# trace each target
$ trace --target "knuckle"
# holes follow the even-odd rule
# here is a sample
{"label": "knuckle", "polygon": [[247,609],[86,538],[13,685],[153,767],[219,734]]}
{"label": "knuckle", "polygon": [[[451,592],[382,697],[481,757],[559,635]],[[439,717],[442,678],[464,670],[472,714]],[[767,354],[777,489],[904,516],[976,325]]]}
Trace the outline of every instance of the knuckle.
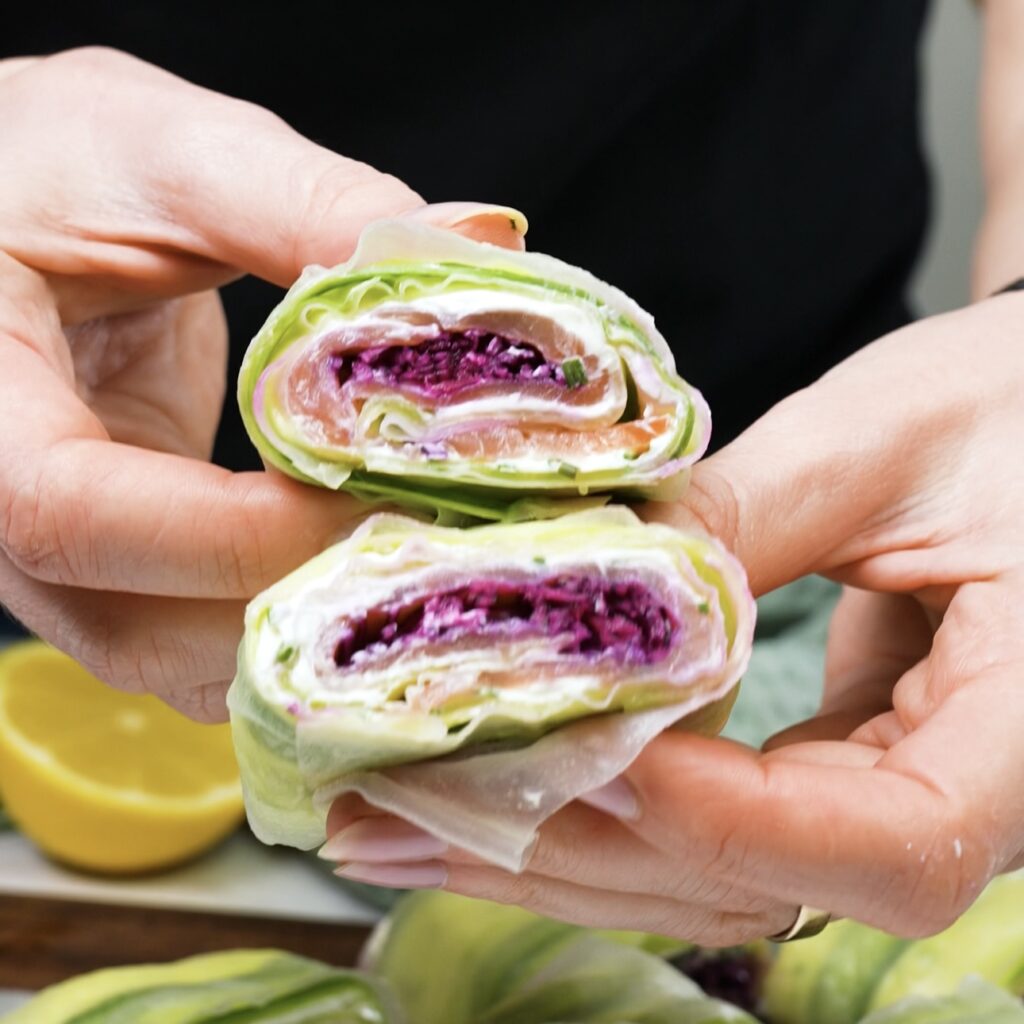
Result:
{"label": "knuckle", "polygon": [[739,823],[723,823],[714,837],[708,836],[708,845],[704,852],[702,873],[709,883],[715,879],[720,883],[729,884],[732,880],[745,877],[750,852],[747,840],[744,836],[744,830]]}
{"label": "knuckle", "polygon": [[697,872],[695,876],[686,871],[687,877],[676,877],[666,880],[663,893],[673,899],[705,906],[713,906],[724,912],[733,913],[753,913],[764,909],[766,904],[774,902],[754,892],[742,888],[738,883],[738,877],[719,877]]}
{"label": "knuckle", "polygon": [[135,72],[150,65],[124,51],[108,46],[94,44],[64,50],[45,59],[47,64],[92,76],[103,75],[119,75],[125,72]]}
{"label": "knuckle", "polygon": [[555,878],[574,879],[585,877],[589,872],[593,859],[593,850],[601,848],[594,843],[595,837],[582,830],[574,834],[571,842],[548,838],[542,829],[537,844],[527,867],[533,871],[540,871]]}
{"label": "knuckle", "polygon": [[709,535],[717,537],[729,549],[735,552],[740,536],[740,516],[741,500],[734,483],[717,471],[711,463],[695,466],[687,493],[684,499],[687,511],[697,526]]}
{"label": "knuckle", "polygon": [[72,62],[93,67],[135,60],[127,54],[115,48],[98,44],[91,44],[78,47],[73,47],[53,56],[52,60],[60,60],[65,63]]}
{"label": "knuckle", "polygon": [[724,914],[715,908],[679,904],[667,900],[660,910],[652,908],[644,917],[644,930],[707,947],[720,948],[742,944],[763,937],[764,931],[757,923],[740,915]]}
{"label": "knuckle", "polygon": [[540,877],[527,874],[515,875],[492,869],[482,869],[471,866],[459,866],[450,868],[448,889],[476,898],[481,898],[508,905],[515,905],[534,910],[548,910],[545,898],[547,885]]}
{"label": "knuckle", "polygon": [[221,543],[215,545],[214,569],[216,573],[215,585],[232,594],[248,595],[254,593],[268,582],[266,555],[262,538],[264,534],[258,515],[242,501],[236,511],[236,519],[228,532],[223,535]]}
{"label": "knuckle", "polygon": [[[294,184],[298,194],[305,196],[305,202],[294,225],[294,243],[293,262],[297,265],[309,262],[307,254],[315,252],[331,253],[338,246],[338,220],[343,215],[347,219],[353,209],[373,212],[366,219],[399,214],[422,204],[416,193],[394,176],[377,171],[369,165],[335,156],[325,159],[322,154],[316,152],[312,162],[301,161],[296,167]],[[339,258],[348,254],[337,252],[335,256]]]}
{"label": "knuckle", "polygon": [[548,884],[543,878],[525,874],[516,876],[509,876],[505,882],[500,887],[501,893],[497,898],[500,902],[512,904],[532,909],[544,907],[548,901],[546,900]]}
{"label": "knuckle", "polygon": [[139,670],[139,661],[125,645],[121,617],[85,608],[67,609],[58,621],[54,641],[57,646],[66,651],[99,680],[117,689],[129,692],[140,692],[142,688]]}
{"label": "knuckle", "polygon": [[78,515],[87,516],[89,511],[71,498],[71,505],[56,500],[42,473],[11,480],[3,489],[2,500],[3,524],[3,549],[16,567],[35,579],[51,582],[75,582],[82,559],[76,550],[77,536],[88,531],[68,530]]}
{"label": "knuckle", "polygon": [[191,711],[186,712],[191,717],[198,717],[207,710],[201,701],[207,696],[204,687],[195,685],[210,678],[207,667],[192,635],[165,629],[150,629],[145,636],[145,650],[140,652],[139,665],[139,679],[147,691],[159,696],[167,694],[178,694]]}

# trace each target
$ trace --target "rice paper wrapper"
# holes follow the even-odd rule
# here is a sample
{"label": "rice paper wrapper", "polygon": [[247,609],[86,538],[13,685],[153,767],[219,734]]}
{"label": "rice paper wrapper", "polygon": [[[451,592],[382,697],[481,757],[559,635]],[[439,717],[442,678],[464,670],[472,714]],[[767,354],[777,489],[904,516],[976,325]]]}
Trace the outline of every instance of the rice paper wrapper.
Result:
{"label": "rice paper wrapper", "polygon": [[[547,515],[558,513],[548,499],[582,500],[611,492],[671,500],[685,487],[689,468],[707,448],[711,426],[709,408],[700,393],[677,374],[672,352],[650,316],[624,293],[581,269],[535,252],[514,252],[406,219],[368,224],[350,261],[334,268],[308,267],[251,342],[240,371],[237,396],[245,428],[266,462],[304,482],[346,491],[369,502],[385,501],[467,520],[509,521],[525,499]],[[489,379],[487,360],[522,359],[528,347],[530,363]],[[500,357],[473,348],[484,345],[506,347]]]}
{"label": "rice paper wrapper", "polygon": [[[348,541],[315,559],[250,604],[237,677],[228,698],[250,825],[261,840],[309,849],[324,842],[327,810],[336,797],[350,791],[449,842],[514,872],[524,868],[541,824],[569,802],[619,775],[657,734],[675,725],[715,735],[724,725],[750,654],[755,610],[741,567],[717,543],[642,522],[627,509],[615,507],[569,515],[545,522],[451,530],[392,516],[377,516]],[[661,666],[647,667],[646,682],[636,683],[626,670],[609,685],[567,695],[557,678],[534,704],[491,692],[488,705],[466,719],[464,695],[454,702],[450,716],[444,707],[425,714],[401,704],[382,712],[379,707],[323,707],[336,694],[298,709],[292,690],[274,688],[292,686],[304,666],[277,666],[276,645],[285,642],[284,655],[294,657],[288,631],[296,621],[310,632],[307,596],[334,587],[345,591],[347,600],[372,602],[372,580],[359,576],[363,556],[391,566],[400,559],[428,567],[457,563],[459,550],[476,545],[465,557],[483,566],[522,550],[524,565],[536,550],[544,551],[550,571],[583,552],[625,551],[635,565],[641,552],[681,573],[673,558],[688,565],[678,585],[702,605],[693,628],[717,621],[723,649],[701,662],[702,650],[689,636],[686,660],[661,677]],[[530,676],[527,664],[501,665]]]}
{"label": "rice paper wrapper", "polygon": [[316,790],[313,804],[325,813],[334,799],[346,792],[355,792],[375,806],[388,811],[453,844],[512,872],[525,869],[542,823],[577,797],[611,781],[628,767],[652,739],[667,728],[688,719],[687,726],[712,734],[722,729],[736,689],[733,685],[720,700],[695,712],[685,703],[632,714],[614,714],[577,722],[544,736],[527,747],[451,758],[355,775]]}

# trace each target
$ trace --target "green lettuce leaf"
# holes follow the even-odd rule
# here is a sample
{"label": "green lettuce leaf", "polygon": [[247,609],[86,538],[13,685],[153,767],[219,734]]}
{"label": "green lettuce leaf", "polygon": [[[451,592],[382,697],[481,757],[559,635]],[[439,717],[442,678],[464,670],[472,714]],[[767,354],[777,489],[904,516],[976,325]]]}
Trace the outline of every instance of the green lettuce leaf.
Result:
{"label": "green lettuce leaf", "polygon": [[364,955],[365,965],[391,983],[412,1024],[531,1024],[622,1022],[637,1024],[715,1024],[719,1022],[754,1022],[742,1011],[706,997],[695,984],[654,955],[612,938],[537,916],[525,910],[443,893],[421,892],[407,897],[373,936]]}
{"label": "green lettuce leaf", "polygon": [[955,992],[940,997],[913,996],[863,1018],[861,1024],[1024,1024],[1024,1006],[1019,999],[978,978],[969,978],[963,982]]}
{"label": "green lettuce leaf", "polygon": [[[540,254],[512,252],[410,221],[382,221],[367,228],[351,261],[334,269],[308,268],[268,319],[247,352],[238,380],[238,401],[247,431],[267,463],[301,480],[371,498],[384,492],[406,507],[447,509],[486,520],[505,520],[504,506],[524,496],[579,496],[610,491],[655,498],[676,496],[685,480],[688,467],[705,451],[711,420],[703,397],[676,374],[672,354],[649,315],[621,292],[577,268]],[[619,422],[638,416],[653,423],[668,416],[671,429],[657,428],[646,445],[609,448],[581,456],[583,461],[545,449],[499,457],[457,454],[433,434],[434,408],[398,390],[374,395],[358,415],[361,438],[339,446],[310,427],[307,414],[293,411],[288,374],[305,347],[320,345],[325,334],[363,323],[369,317],[465,295],[495,295],[498,302],[514,299],[550,313],[552,322],[584,316],[596,325],[591,355],[613,375],[623,399]],[[560,406],[545,414],[529,411],[516,393],[468,402],[458,429],[473,434],[477,422],[551,423]],[[617,406],[611,405],[589,427],[570,397],[565,403],[568,432],[600,429]],[[562,363],[570,368],[569,395],[587,380],[579,357]],[[647,411],[635,403],[639,381],[650,401]]]}
{"label": "green lettuce leaf", "polygon": [[227,1024],[323,1024],[397,1024],[391,997],[382,985],[367,976],[275,950],[240,950],[202,955],[167,964],[114,968],[93,972],[50,987],[5,1018],[6,1024]]}

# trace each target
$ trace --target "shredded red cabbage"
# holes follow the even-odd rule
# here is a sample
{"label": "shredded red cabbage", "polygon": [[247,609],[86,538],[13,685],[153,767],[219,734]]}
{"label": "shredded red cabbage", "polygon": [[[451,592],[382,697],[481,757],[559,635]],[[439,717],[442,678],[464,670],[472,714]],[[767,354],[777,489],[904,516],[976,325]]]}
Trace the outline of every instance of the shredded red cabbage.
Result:
{"label": "shredded red cabbage", "polygon": [[377,346],[350,353],[332,354],[330,367],[341,387],[350,381],[378,383],[390,387],[412,388],[434,398],[446,398],[477,385],[499,381],[535,382],[567,386],[562,366],[548,361],[533,344],[479,329],[469,329],[464,331],[442,332],[435,337],[413,345],[393,345]]}
{"label": "shredded red cabbage", "polygon": [[384,654],[398,643],[455,641],[470,634],[483,641],[530,636],[560,638],[559,654],[596,658],[612,658],[621,663],[652,664],[667,657],[677,638],[680,626],[674,614],[643,584],[633,581],[614,582],[604,578],[580,575],[560,575],[533,582],[482,580],[430,594],[407,597],[369,610],[361,617],[345,621],[333,655],[339,669],[357,665]]}

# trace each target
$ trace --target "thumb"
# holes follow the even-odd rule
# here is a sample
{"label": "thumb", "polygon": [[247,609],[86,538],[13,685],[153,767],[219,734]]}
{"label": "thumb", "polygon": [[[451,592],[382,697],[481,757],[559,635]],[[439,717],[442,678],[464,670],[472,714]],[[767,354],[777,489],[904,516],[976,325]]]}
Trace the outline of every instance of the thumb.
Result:
{"label": "thumb", "polygon": [[[897,518],[907,511],[911,494],[922,494],[936,464],[955,457],[948,404],[940,402],[934,388],[907,388],[903,382],[914,379],[928,362],[927,335],[917,324],[879,340],[836,367],[816,383],[784,399],[721,451],[694,467],[689,488],[680,502],[647,505],[644,517],[717,535],[745,565],[754,594],[761,594],[808,573],[852,570],[842,578],[858,586],[884,588],[896,579],[898,547],[913,547],[922,520],[904,520],[896,533]],[[893,555],[889,562],[884,559],[886,544]]]}
{"label": "thumb", "polygon": [[65,320],[78,322],[137,304],[141,294],[160,298],[218,286],[242,270],[286,286],[310,263],[334,264],[349,257],[364,226],[374,219],[414,214],[430,222],[502,245],[521,247],[527,223],[521,214],[506,207],[463,203],[430,207],[401,180],[311,142],[266,109],[201,88],[129,55],[104,48],[86,48],[0,67],[0,116],[7,150],[20,156],[0,166],[0,208],[5,229],[0,248],[59,283]]}
{"label": "thumb", "polygon": [[403,214],[408,219],[419,220],[436,226],[453,230],[474,240],[517,250],[525,249],[524,238],[529,225],[524,214],[511,207],[490,205],[476,202],[445,202],[420,206]]}
{"label": "thumb", "polygon": [[222,117],[223,100],[218,96],[212,133],[219,143],[204,140],[202,153],[193,159],[181,152],[163,172],[169,177],[157,185],[162,193],[175,197],[174,218],[197,233],[200,254],[282,285],[290,285],[305,266],[314,262],[330,266],[349,258],[364,226],[375,219],[407,216],[505,247],[522,248],[528,222],[520,211],[501,205],[465,202],[428,205],[400,179],[312,143],[267,112],[229,102]]}

